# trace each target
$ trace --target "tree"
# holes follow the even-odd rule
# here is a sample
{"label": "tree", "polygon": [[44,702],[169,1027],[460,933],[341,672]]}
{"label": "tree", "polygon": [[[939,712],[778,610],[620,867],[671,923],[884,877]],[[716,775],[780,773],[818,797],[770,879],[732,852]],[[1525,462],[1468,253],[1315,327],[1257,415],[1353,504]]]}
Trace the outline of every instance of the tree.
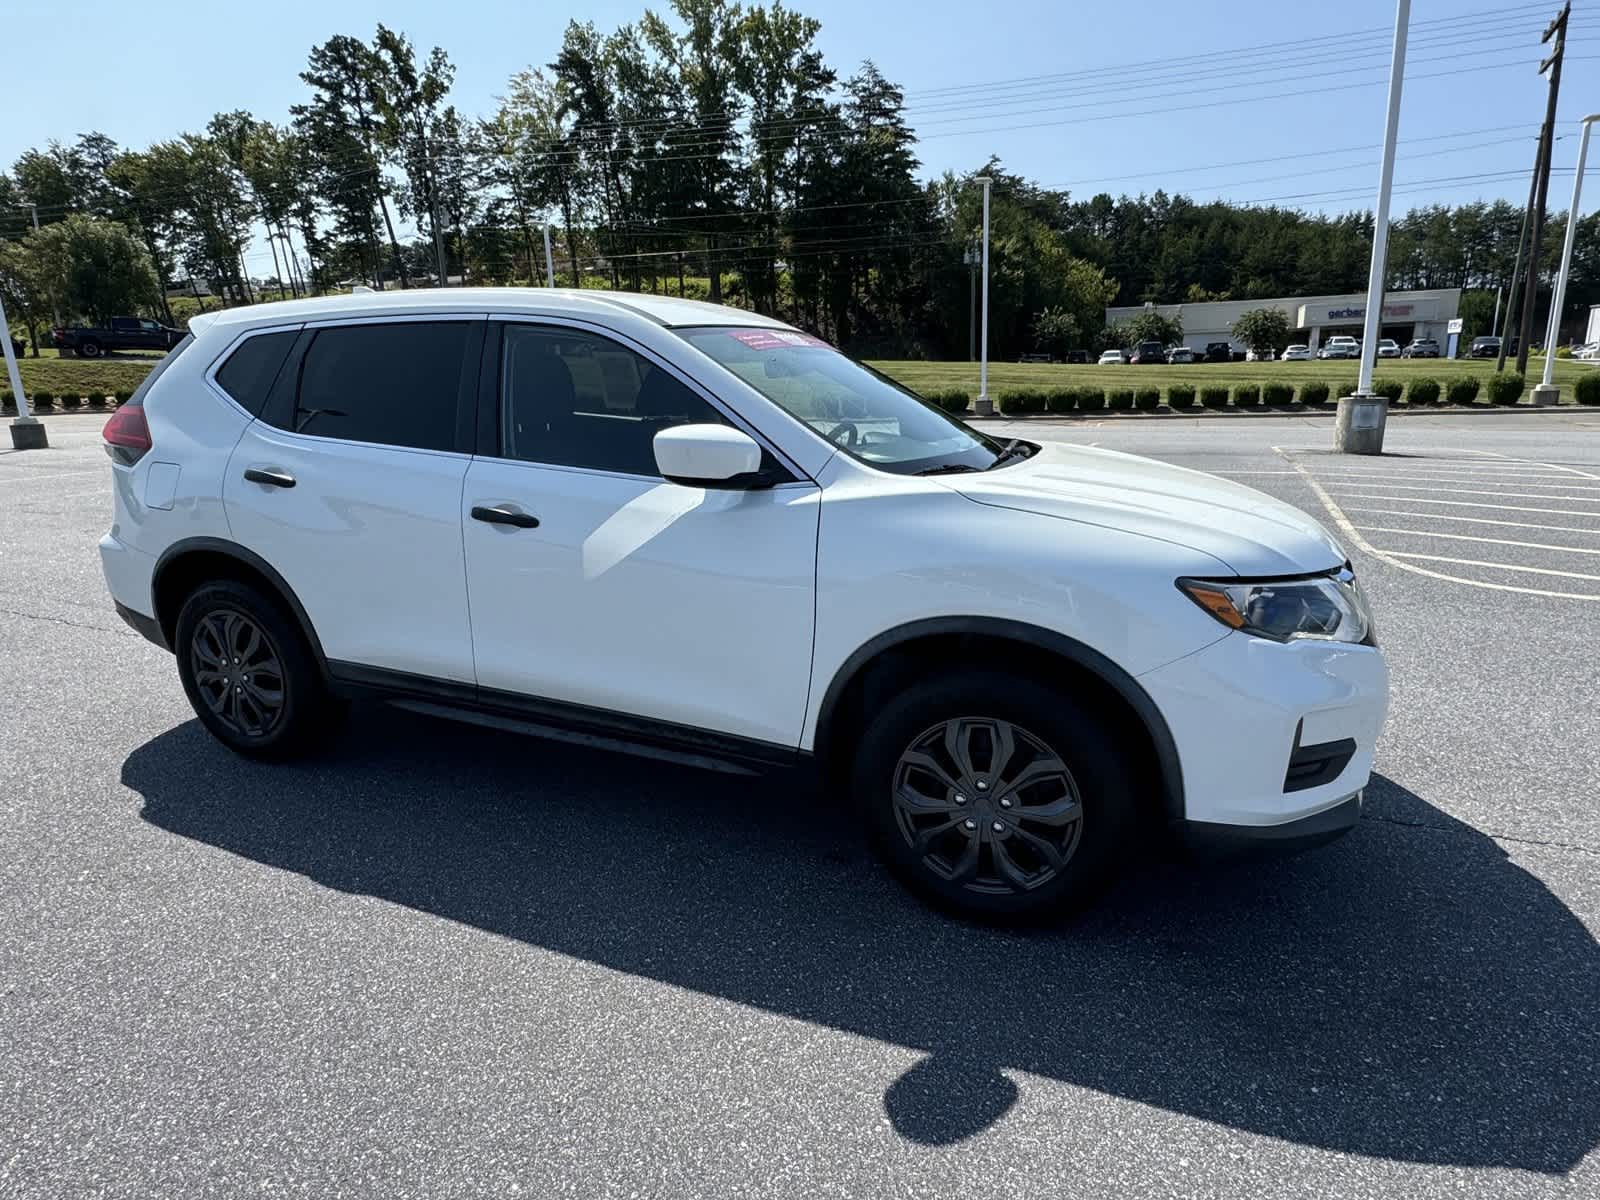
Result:
{"label": "tree", "polygon": [[[401,168],[407,184],[399,192],[400,211],[430,228],[437,246],[443,245],[443,228],[451,215],[442,193],[441,168],[451,161],[456,167],[453,190],[459,210],[464,204],[459,158],[447,158],[448,149],[459,149],[460,131],[455,109],[442,107],[455,75],[446,53],[436,45],[420,67],[410,40],[379,23],[371,56],[371,97],[380,122],[377,128],[378,143],[393,164]],[[447,261],[438,262],[441,285],[448,270]]]}
{"label": "tree", "polygon": [[1246,311],[1231,324],[1230,333],[1258,355],[1269,352],[1275,355],[1288,345],[1291,327],[1288,315],[1281,309],[1264,307]]}
{"label": "tree", "polygon": [[1144,341],[1155,341],[1165,346],[1181,342],[1183,335],[1181,318],[1167,317],[1154,310],[1147,310],[1128,320],[1120,323],[1117,328],[1122,338],[1123,347],[1131,348]]}
{"label": "tree", "polygon": [[44,266],[34,248],[25,241],[0,242],[0,295],[3,299],[8,318],[19,321],[27,328],[33,357],[39,357],[40,331],[53,316],[49,282]]}
{"label": "tree", "polygon": [[113,316],[139,311],[153,304],[158,281],[145,247],[125,226],[108,220],[75,214],[28,235],[23,244],[32,261],[37,281],[57,296],[66,312],[86,317],[91,323],[103,323]]}
{"label": "tree", "polygon": [[1045,309],[1035,317],[1032,328],[1035,348],[1057,357],[1064,357],[1067,351],[1073,348],[1081,336],[1081,329],[1075,317],[1060,307]]}

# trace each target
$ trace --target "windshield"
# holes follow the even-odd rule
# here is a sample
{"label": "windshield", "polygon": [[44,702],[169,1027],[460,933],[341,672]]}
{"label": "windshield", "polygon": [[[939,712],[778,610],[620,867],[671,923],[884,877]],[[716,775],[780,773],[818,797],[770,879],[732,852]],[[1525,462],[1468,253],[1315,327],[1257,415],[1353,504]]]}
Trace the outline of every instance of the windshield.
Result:
{"label": "windshield", "polygon": [[1019,455],[1004,456],[1006,447],[932,407],[896,382],[852,360],[817,337],[791,330],[743,327],[691,327],[673,331],[846,453],[879,469],[901,474],[986,470]]}

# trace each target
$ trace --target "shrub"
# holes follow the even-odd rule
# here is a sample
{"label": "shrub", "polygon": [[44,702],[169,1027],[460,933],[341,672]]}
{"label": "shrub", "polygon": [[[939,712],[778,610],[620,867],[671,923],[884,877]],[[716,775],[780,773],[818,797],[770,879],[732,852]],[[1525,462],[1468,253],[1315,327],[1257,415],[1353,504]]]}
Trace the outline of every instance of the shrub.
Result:
{"label": "shrub", "polygon": [[90,392],[86,399],[89,407],[98,409],[106,407],[107,399],[105,394],[101,392]]}
{"label": "shrub", "polygon": [[1228,406],[1229,393],[1227,387],[1215,386],[1207,386],[1200,389],[1199,394],[1199,399],[1202,406],[1208,409],[1219,410],[1224,409]]}
{"label": "shrub", "polygon": [[82,405],[82,397],[75,395],[63,395],[58,398],[63,409],[70,410],[74,410],[78,408]]}
{"label": "shrub", "polygon": [[1490,377],[1488,388],[1489,399],[1492,404],[1503,406],[1515,405],[1521,397],[1525,387],[1524,376],[1515,372],[1500,372]]}
{"label": "shrub", "polygon": [[[963,389],[944,389],[926,393],[925,400],[948,413],[957,414],[965,412],[968,406],[968,393]],[[119,404],[123,402],[121,393],[119,393]]]}
{"label": "shrub", "polygon": [[1000,412],[1009,415],[1023,414],[1028,412],[1032,397],[1032,391],[1024,389],[1012,389],[1000,393],[997,399],[997,406]]}
{"label": "shrub", "polygon": [[47,390],[36,390],[29,396],[34,411],[46,411],[52,408],[54,398],[52,393]]}
{"label": "shrub", "polygon": [[1077,405],[1080,411],[1099,411],[1105,407],[1106,399],[1104,391],[1097,387],[1085,385],[1077,388]]}
{"label": "shrub", "polygon": [[1292,403],[1294,392],[1292,385],[1279,382],[1266,384],[1262,390],[1263,401],[1269,406],[1277,408],[1286,407]]}
{"label": "shrub", "polygon": [[0,391],[0,408],[8,412],[15,410],[16,403],[14,394],[8,389]]}
{"label": "shrub", "polygon": [[1574,390],[1577,403],[1581,405],[1600,406],[1600,370],[1592,370],[1578,379]]}
{"label": "shrub", "polygon": [[1130,388],[1117,388],[1107,392],[1106,396],[1108,409],[1119,411],[1127,411],[1132,409],[1134,404],[1134,391]]}
{"label": "shrub", "polygon": [[1404,384],[1398,380],[1390,379],[1377,379],[1372,383],[1373,391],[1378,395],[1383,397],[1392,405],[1399,402],[1404,391]]}
{"label": "shrub", "polygon": [[1475,376],[1462,376],[1450,380],[1446,385],[1446,397],[1449,404],[1467,406],[1474,404],[1480,389],[1480,379]]}
{"label": "shrub", "polygon": [[1406,389],[1406,401],[1410,406],[1430,406],[1437,403],[1441,389],[1439,382],[1430,377],[1413,378]]}
{"label": "shrub", "polygon": [[1065,387],[1051,389],[1047,394],[1046,408],[1050,413],[1065,413],[1073,411],[1077,403],[1077,389]]}
{"label": "shrub", "polygon": [[1139,410],[1152,411],[1158,409],[1160,402],[1160,394],[1159,389],[1152,387],[1142,387],[1135,392],[1135,405]]}
{"label": "shrub", "polygon": [[1302,384],[1299,389],[1299,399],[1302,404],[1313,407],[1325,404],[1329,397],[1330,390],[1328,383],[1321,381],[1309,381]]}
{"label": "shrub", "polygon": [[1188,409],[1194,406],[1196,398],[1196,390],[1192,384],[1177,384],[1169,387],[1167,394],[1168,405],[1174,409]]}
{"label": "shrub", "polygon": [[120,389],[113,393],[116,406],[120,407],[131,399],[133,394],[132,390]]}
{"label": "shrub", "polygon": [[1233,402],[1236,408],[1255,408],[1259,406],[1261,397],[1261,390],[1259,386],[1254,384],[1242,384],[1235,387],[1233,393]]}

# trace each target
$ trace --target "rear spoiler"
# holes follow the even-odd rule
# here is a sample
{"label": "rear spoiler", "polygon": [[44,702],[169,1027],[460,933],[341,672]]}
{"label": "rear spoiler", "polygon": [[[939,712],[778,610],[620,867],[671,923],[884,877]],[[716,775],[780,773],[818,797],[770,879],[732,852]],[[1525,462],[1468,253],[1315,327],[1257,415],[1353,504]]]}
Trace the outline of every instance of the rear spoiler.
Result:
{"label": "rear spoiler", "polygon": [[188,326],[189,332],[197,336],[214,324],[218,316],[217,312],[205,312],[197,314],[189,319]]}

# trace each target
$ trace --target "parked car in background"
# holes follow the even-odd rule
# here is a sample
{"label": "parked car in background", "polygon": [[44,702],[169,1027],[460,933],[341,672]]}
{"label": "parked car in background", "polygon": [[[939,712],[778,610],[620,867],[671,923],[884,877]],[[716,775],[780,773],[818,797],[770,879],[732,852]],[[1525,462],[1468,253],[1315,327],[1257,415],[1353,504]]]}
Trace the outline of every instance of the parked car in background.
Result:
{"label": "parked car in background", "polygon": [[1224,341],[1208,342],[1205,348],[1203,359],[1208,363],[1224,363],[1231,362],[1233,356],[1230,343]]}
{"label": "parked car in background", "polygon": [[1501,349],[1501,338],[1494,336],[1481,336],[1473,339],[1467,352],[1467,357],[1474,358],[1497,358]]}
{"label": "parked car in background", "polygon": [[1018,356],[1017,363],[1022,364],[1047,364],[1055,362],[1054,356],[1047,353],[1025,353]]}
{"label": "parked car in background", "polygon": [[[388,292],[249,306],[204,315],[104,427],[114,513],[98,550],[120,617],[175,658],[176,674],[202,726],[226,748],[253,759],[290,759],[332,736],[345,703],[361,697],[525,733],[747,771],[814,766],[898,877],[933,902],[971,915],[1022,918],[1085,901],[1141,849],[1175,831],[1188,841],[1302,848],[1356,826],[1387,704],[1387,669],[1344,546],[1313,517],[1235,481],[1095,447],[988,437],[788,324],[733,308],[632,293],[456,288]],[[245,798],[216,794],[217,818]],[[294,785],[263,773],[259,788]]]}
{"label": "parked car in background", "polygon": [[1166,361],[1170,364],[1189,364],[1195,362],[1195,356],[1193,350],[1186,346],[1173,346],[1166,351]]}
{"label": "parked car in background", "polygon": [[1303,344],[1292,344],[1285,348],[1280,358],[1281,361],[1310,361],[1312,356],[1308,346]]}
{"label": "parked car in background", "polygon": [[1108,349],[1103,351],[1098,360],[1098,365],[1124,365],[1128,360],[1121,349]]}
{"label": "parked car in background", "polygon": [[1439,358],[1441,353],[1439,344],[1435,338],[1414,338],[1401,352],[1401,356],[1407,358]]}
{"label": "parked car in background", "polygon": [[81,326],[57,327],[51,330],[53,344],[59,349],[86,358],[95,358],[106,352],[121,350],[171,350],[185,337],[184,331],[148,319],[131,317],[114,317],[104,326],[85,327]]}
{"label": "parked car in background", "polygon": [[1166,364],[1166,351],[1160,342],[1151,340],[1141,342],[1135,347],[1129,360],[1132,364]]}
{"label": "parked car in background", "polygon": [[1575,360],[1590,362],[1600,361],[1600,341],[1576,347],[1573,351],[1572,356]]}
{"label": "parked car in background", "polygon": [[1257,351],[1252,349],[1246,352],[1245,359],[1246,362],[1265,362],[1278,361],[1278,356],[1274,351],[1270,350]]}
{"label": "parked car in background", "polygon": [[1068,364],[1087,364],[1089,361],[1089,352],[1085,350],[1075,349],[1066,352],[1065,361]]}
{"label": "parked car in background", "polygon": [[1381,338],[1377,344],[1376,353],[1377,358],[1401,358],[1401,349],[1397,342],[1389,338]]}
{"label": "parked car in background", "polygon": [[1357,339],[1351,336],[1336,336],[1329,339],[1318,352],[1318,359],[1355,359],[1360,357],[1361,347]]}

